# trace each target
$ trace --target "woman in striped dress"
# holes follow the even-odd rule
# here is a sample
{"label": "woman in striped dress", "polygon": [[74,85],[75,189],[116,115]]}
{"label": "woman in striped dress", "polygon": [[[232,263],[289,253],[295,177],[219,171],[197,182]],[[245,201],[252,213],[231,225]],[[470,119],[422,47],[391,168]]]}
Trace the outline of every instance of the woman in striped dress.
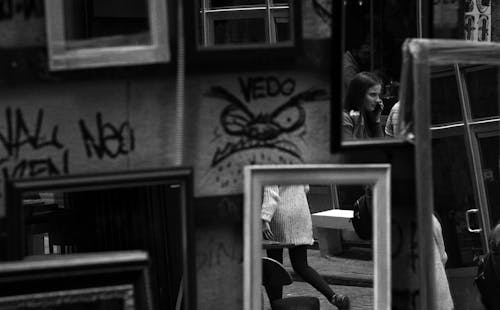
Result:
{"label": "woman in striped dress", "polygon": [[[312,222],[306,194],[309,190],[309,185],[277,185],[273,186],[265,186],[264,191],[261,215],[263,231],[263,237],[266,239],[295,245],[289,248],[289,255],[292,266],[294,270],[302,279],[310,284],[321,293],[334,305],[341,309],[349,309],[349,299],[346,295],[335,294],[323,278],[312,268],[308,265],[307,258],[307,246],[313,244],[312,227]],[[266,287],[267,294],[272,300],[282,298],[282,286],[278,287]],[[269,257],[283,263],[283,249],[270,249],[266,251]]]}

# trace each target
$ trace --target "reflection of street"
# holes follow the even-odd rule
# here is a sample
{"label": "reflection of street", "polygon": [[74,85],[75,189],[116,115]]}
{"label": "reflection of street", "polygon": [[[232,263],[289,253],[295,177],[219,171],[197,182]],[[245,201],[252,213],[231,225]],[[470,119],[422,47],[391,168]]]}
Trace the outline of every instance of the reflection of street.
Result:
{"label": "reflection of street", "polygon": [[[344,286],[331,285],[330,287],[337,293],[348,295],[351,300],[351,310],[373,310],[373,289],[368,287]],[[307,283],[295,281],[296,282],[284,288],[284,297],[303,296],[317,296],[320,300],[320,310],[333,310],[336,308],[329,303],[326,299]],[[269,310],[270,308],[267,298],[264,298],[264,310]]]}
{"label": "reflection of street", "polygon": [[[308,250],[308,264],[317,271],[321,276],[325,278],[334,292],[347,295],[351,300],[351,310],[373,309],[373,265],[371,249],[353,248],[348,248],[340,256],[330,257],[324,257],[320,256],[319,250],[311,249]],[[283,297],[310,296],[318,297],[320,301],[320,309],[325,310],[336,309],[323,296],[310,285],[302,280],[294,273],[289,260],[287,250],[284,250],[284,266],[292,275],[295,281],[290,285],[285,287]],[[268,298],[264,297],[264,309],[269,310],[270,308]]]}

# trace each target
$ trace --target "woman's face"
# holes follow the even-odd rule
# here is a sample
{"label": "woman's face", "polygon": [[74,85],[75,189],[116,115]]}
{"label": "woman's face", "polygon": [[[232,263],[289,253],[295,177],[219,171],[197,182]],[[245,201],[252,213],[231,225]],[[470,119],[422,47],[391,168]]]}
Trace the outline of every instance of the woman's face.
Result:
{"label": "woman's face", "polygon": [[378,84],[373,86],[368,89],[365,95],[364,102],[364,109],[370,112],[373,112],[381,102],[380,96],[381,92],[381,86],[382,85]]}

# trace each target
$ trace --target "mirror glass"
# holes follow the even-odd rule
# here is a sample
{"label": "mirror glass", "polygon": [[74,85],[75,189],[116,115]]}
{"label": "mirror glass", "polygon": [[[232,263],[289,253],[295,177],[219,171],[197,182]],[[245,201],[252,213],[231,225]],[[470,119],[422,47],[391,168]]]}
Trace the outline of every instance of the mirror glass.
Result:
{"label": "mirror glass", "polygon": [[148,0],[108,0],[104,1],[92,0],[63,0],[63,6],[64,32],[65,46],[68,50],[84,48],[112,47],[121,46],[148,45],[151,44],[148,7]]}
{"label": "mirror glass", "polygon": [[271,302],[275,307],[284,301],[280,298],[294,297],[296,303],[304,302],[308,295],[318,299],[321,309],[333,309],[331,299],[334,294],[346,296],[338,299],[337,306],[349,299],[352,309],[374,309],[374,269],[372,233],[373,185],[367,184],[347,185],[325,184],[289,184],[263,186],[261,218],[262,222],[262,282],[262,290],[264,309],[271,309]]}
{"label": "mirror glass", "polygon": [[185,190],[182,183],[167,181],[162,182],[145,180],[143,185],[102,185],[97,189],[91,185],[59,190],[22,191],[22,206],[24,210],[25,248],[24,255],[62,255],[66,254],[131,250],[146,250],[151,260],[150,271],[155,308],[174,309],[180,285],[183,270],[182,231],[181,209],[185,206]]}
{"label": "mirror glass", "polygon": [[500,71],[498,66],[484,64],[478,65],[430,66],[431,102],[432,164],[433,174],[434,214],[441,227],[444,253],[441,257],[445,267],[453,301],[457,309],[482,309],[477,288],[471,280],[476,276],[478,257],[487,252],[488,232],[500,221],[499,202],[500,171],[498,161],[500,154],[500,117],[498,100],[500,85]]}
{"label": "mirror glass", "polygon": [[402,59],[401,48],[405,39],[411,37],[417,37],[417,0],[401,1],[346,0],[344,4],[345,23],[343,36],[345,44],[343,57],[342,90],[343,95],[338,97],[343,104],[343,141],[382,139],[395,136],[394,132],[385,125],[392,126],[393,115],[399,113],[398,101]]}
{"label": "mirror glass", "polygon": [[198,20],[198,43],[200,48],[227,47],[233,48],[259,46],[270,46],[291,45],[293,42],[293,22],[292,5],[293,1],[285,0],[276,1],[270,0],[198,0],[199,9]]}

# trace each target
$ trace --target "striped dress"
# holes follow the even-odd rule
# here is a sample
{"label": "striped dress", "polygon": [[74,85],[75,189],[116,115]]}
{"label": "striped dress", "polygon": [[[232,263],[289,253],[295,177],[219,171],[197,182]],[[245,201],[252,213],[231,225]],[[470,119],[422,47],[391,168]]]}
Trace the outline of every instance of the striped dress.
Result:
{"label": "striped dress", "polygon": [[264,189],[261,218],[266,221],[270,222],[271,229],[274,235],[274,241],[299,245],[309,245],[313,244],[312,227],[312,222],[306,194],[309,189],[309,185],[288,185],[276,186],[266,186]]}

